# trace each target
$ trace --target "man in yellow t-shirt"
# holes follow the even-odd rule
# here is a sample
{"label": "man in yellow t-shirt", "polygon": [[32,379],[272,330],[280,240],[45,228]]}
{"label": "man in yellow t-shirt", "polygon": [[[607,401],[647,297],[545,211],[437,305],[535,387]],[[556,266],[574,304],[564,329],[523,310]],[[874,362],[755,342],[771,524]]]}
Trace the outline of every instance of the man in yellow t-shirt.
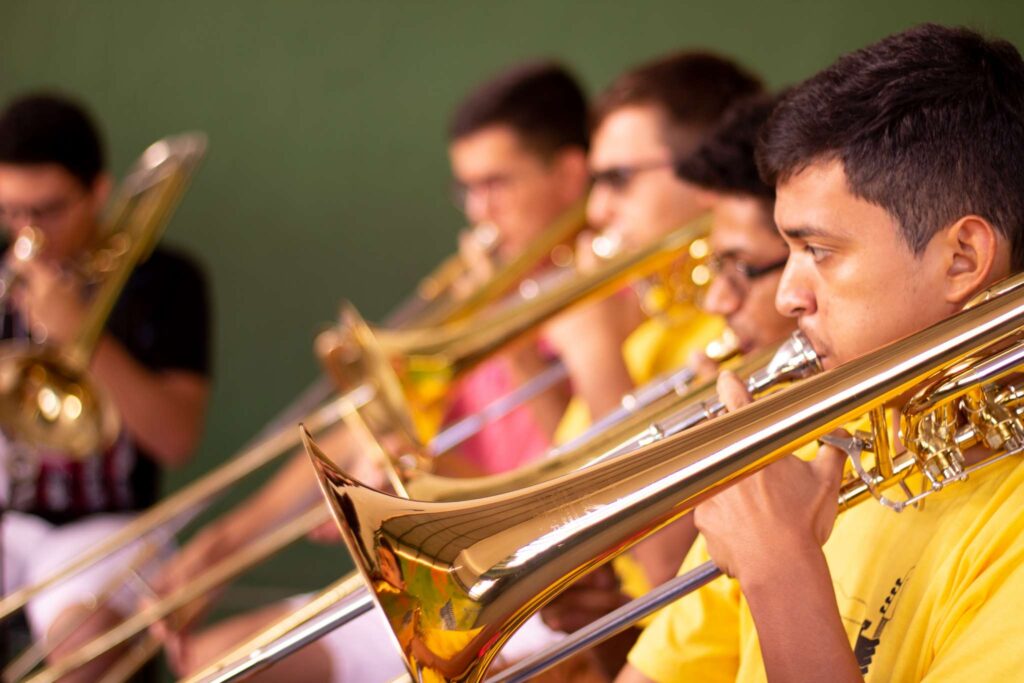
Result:
{"label": "man in yellow t-shirt", "polygon": [[[720,579],[662,611],[635,647],[618,681],[897,681],[1016,680],[1024,669],[1019,613],[1024,604],[1024,466],[1015,457],[989,467],[898,515],[868,501],[837,519],[836,493],[845,458],[832,448],[822,448],[813,463],[786,457],[698,506],[694,515],[702,536],[683,568],[710,556],[734,580]],[[776,222],[791,251],[776,300],[780,310],[796,318],[829,369],[952,315],[980,290],[1024,266],[1024,174],[1007,169],[1024,169],[1024,63],[1014,46],[964,30],[924,24],[850,54],[785,95],[765,129],[759,153],[762,171],[777,187]],[[719,379],[719,393],[733,409],[750,400],[733,377]],[[968,465],[982,456],[968,451]]]}

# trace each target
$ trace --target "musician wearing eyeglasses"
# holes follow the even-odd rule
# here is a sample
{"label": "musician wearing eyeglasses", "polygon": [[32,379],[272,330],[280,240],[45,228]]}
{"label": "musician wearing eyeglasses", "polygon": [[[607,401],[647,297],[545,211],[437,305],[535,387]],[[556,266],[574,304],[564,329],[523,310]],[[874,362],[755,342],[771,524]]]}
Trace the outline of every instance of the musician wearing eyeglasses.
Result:
{"label": "musician wearing eyeglasses", "polygon": [[[65,453],[33,448],[5,436],[0,441],[0,493],[5,509],[2,520],[3,594],[35,581],[127,523],[132,513],[155,503],[159,494],[161,469],[183,465],[192,455],[201,434],[209,386],[209,327],[205,281],[197,267],[187,258],[160,247],[130,276],[97,347],[89,369],[120,414],[124,429],[112,447],[79,461]],[[12,239],[28,226],[34,227],[39,244],[34,259],[20,260],[10,252],[6,256],[9,290],[4,292],[3,339],[46,343],[64,349],[74,338],[87,312],[88,285],[82,280],[83,265],[98,237],[99,219],[112,188],[99,134],[86,112],[75,102],[52,95],[31,95],[10,103],[0,116],[0,224]],[[54,649],[54,658],[109,626],[134,607],[134,597],[123,590],[94,610],[87,605],[104,594],[104,586],[135,552],[129,549],[50,589],[28,603],[27,614],[35,639],[56,641],[58,633],[71,632],[72,636]],[[91,680],[106,664],[102,659],[67,680]]]}
{"label": "musician wearing eyeglasses", "polygon": [[[774,187],[765,184],[759,176],[754,155],[754,147],[760,130],[775,104],[776,97],[765,94],[748,98],[732,106],[707,141],[693,154],[678,163],[675,170],[679,177],[701,189],[712,218],[710,234],[708,265],[713,275],[702,297],[701,305],[708,312],[722,316],[733,333],[741,353],[747,356],[777,347],[795,328],[795,321],[775,310],[774,299],[789,250],[775,227],[772,213],[775,199]],[[703,366],[706,362],[706,357],[690,360]]]}
{"label": "musician wearing eyeglasses", "polygon": [[[763,174],[777,189],[775,221],[790,250],[776,299],[779,311],[795,319],[829,370],[954,314],[979,291],[1024,266],[1024,62],[1013,45],[965,30],[924,24],[847,55],[785,95],[766,126],[759,154]],[[709,557],[732,578],[717,580],[662,611],[640,638],[619,681],[890,681],[1017,680],[1022,669],[1020,608],[1024,599],[1024,537],[1019,533],[1024,502],[1024,470],[1016,457],[998,462],[898,513],[868,500],[837,518],[837,493],[846,455],[824,446],[812,463],[788,456],[697,506],[694,518],[703,538],[684,563],[684,570]],[[719,393],[733,410],[750,400],[734,376],[720,378]],[[981,456],[967,450],[968,465]]]}

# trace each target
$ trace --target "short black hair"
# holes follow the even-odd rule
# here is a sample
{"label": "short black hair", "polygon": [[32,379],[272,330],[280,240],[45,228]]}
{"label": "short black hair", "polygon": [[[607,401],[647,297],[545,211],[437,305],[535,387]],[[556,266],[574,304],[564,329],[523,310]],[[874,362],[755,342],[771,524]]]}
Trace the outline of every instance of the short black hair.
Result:
{"label": "short black hair", "polygon": [[99,131],[84,106],[65,96],[46,93],[34,93],[12,100],[0,115],[0,163],[19,164],[58,164],[88,188],[105,169],[106,162],[103,144]]}
{"label": "short black hair", "polygon": [[696,133],[703,135],[715,125],[727,109],[739,99],[761,92],[763,86],[759,78],[729,58],[707,51],[692,50],[676,52],[640,65],[621,74],[596,99],[591,116],[591,129],[596,130],[607,117],[616,111],[629,106],[653,105],[664,112],[670,128],[667,141],[676,155],[681,156],[691,153],[693,149],[680,149],[679,133]]}
{"label": "short black hair", "polygon": [[706,189],[729,194],[743,195],[773,203],[775,198],[775,188],[762,180],[757,165],[755,155],[757,141],[761,130],[778,101],[778,96],[760,94],[740,100],[731,106],[722,117],[721,121],[709,134],[693,154],[679,161],[675,168],[676,175],[681,179]]}
{"label": "short black hair", "polygon": [[831,66],[793,89],[780,102],[763,130],[757,158],[765,181],[777,185],[816,162],[838,160],[842,163],[852,193],[885,209],[899,224],[902,237],[915,254],[920,254],[936,233],[964,215],[978,215],[989,221],[1010,243],[1012,268],[1024,268],[1024,62],[1016,48],[1007,41],[988,39],[970,29],[924,24],[888,37],[872,45],[843,56]]}
{"label": "short black hair", "polygon": [[468,95],[455,110],[449,126],[449,139],[453,142],[492,126],[503,125],[513,128],[528,148],[546,157],[568,147],[587,149],[588,141],[586,96],[576,79],[566,68],[557,62],[543,61],[516,65],[479,86]]}

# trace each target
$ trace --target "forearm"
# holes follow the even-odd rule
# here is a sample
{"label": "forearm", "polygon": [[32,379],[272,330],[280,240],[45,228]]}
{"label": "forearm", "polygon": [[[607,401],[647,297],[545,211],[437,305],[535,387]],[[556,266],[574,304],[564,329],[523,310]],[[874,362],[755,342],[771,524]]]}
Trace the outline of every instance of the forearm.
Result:
{"label": "forearm", "polygon": [[91,368],[97,379],[110,395],[121,416],[125,429],[162,464],[169,466],[181,465],[191,456],[201,435],[208,395],[208,382],[196,373],[183,371],[155,372],[142,365],[117,341],[109,335],[103,335],[92,361]]}
{"label": "forearm", "polygon": [[693,514],[688,514],[681,519],[671,524],[633,547],[630,552],[643,569],[652,586],[657,586],[674,577],[678,572],[698,533],[693,521]]}
{"label": "forearm", "polygon": [[296,513],[318,501],[320,495],[313,469],[305,452],[300,451],[288,457],[287,462],[259,489],[222,518],[221,525],[232,539],[240,539],[244,542],[268,532],[293,517]]}
{"label": "forearm", "polygon": [[635,387],[621,354],[621,344],[616,340],[609,339],[602,343],[590,343],[580,346],[563,356],[572,379],[574,394],[585,402],[589,410],[592,421],[596,421],[620,406],[622,397],[632,391]]}
{"label": "forearm", "polygon": [[740,583],[756,626],[768,680],[776,683],[826,681],[830,683],[863,681],[840,617],[831,578],[821,547],[809,546],[798,550],[774,552],[775,562],[764,562],[764,568],[740,578]]}
{"label": "forearm", "polygon": [[[570,398],[568,383],[563,381],[532,398],[526,404],[539,428],[549,437],[554,436]],[[552,361],[542,356],[534,342],[527,348],[521,351],[507,354],[512,379],[514,386],[520,386],[543,373],[549,366]]]}

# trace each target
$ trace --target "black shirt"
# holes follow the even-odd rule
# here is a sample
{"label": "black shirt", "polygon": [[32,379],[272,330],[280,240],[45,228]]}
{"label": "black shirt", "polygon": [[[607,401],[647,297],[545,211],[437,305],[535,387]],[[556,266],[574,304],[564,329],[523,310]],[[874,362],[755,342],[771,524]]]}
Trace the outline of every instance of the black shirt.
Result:
{"label": "black shirt", "polygon": [[[208,377],[210,369],[210,318],[205,279],[197,265],[183,255],[159,247],[131,275],[107,323],[107,331],[117,339],[136,360],[152,370],[188,370]],[[11,489],[5,496],[11,508],[36,514],[54,523],[64,523],[92,513],[139,510],[153,504],[160,494],[160,466],[123,431],[116,443],[104,453],[80,462],[70,461],[59,453],[43,452],[40,458],[19,458],[17,462],[40,462],[31,472],[10,472],[8,478]],[[3,318],[2,339],[27,336],[26,325],[17,314],[8,311]],[[17,448],[0,436],[0,449]]]}

